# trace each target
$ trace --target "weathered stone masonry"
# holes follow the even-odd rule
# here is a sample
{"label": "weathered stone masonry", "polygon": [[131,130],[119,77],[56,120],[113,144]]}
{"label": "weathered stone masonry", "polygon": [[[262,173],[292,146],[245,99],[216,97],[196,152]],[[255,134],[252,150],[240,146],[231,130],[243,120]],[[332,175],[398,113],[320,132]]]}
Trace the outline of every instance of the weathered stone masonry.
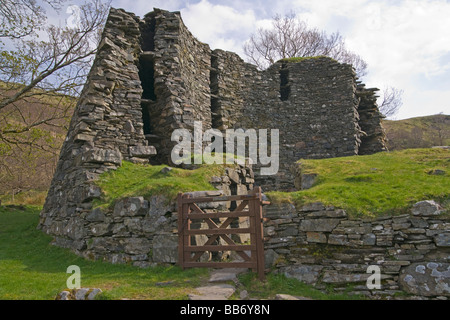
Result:
{"label": "weathered stone masonry", "polygon": [[[78,219],[71,218],[66,224],[65,217],[55,218],[50,226],[43,225],[43,229],[55,236],[54,243],[60,246],[70,248],[78,254],[89,259],[108,261],[112,263],[129,263],[136,266],[145,267],[152,265],[164,263],[176,263],[178,258],[178,238],[176,201],[171,201],[162,195],[156,195],[146,199],[139,197],[128,197],[117,201],[113,208],[96,208],[92,210],[84,210],[78,214]],[[193,192],[193,196],[215,196],[237,194],[246,194],[253,189],[253,173],[250,167],[237,166],[234,168],[228,167],[225,171],[223,176],[212,177],[211,184],[218,190]],[[203,203],[201,208],[211,212],[215,210],[224,211],[230,209],[233,203],[222,203],[219,208],[216,203]],[[200,236],[196,236],[196,241],[207,241]]]}
{"label": "weathered stone masonry", "polygon": [[[450,297],[450,219],[441,216],[446,212],[434,201],[422,201],[413,206],[411,213],[392,217],[382,217],[375,219],[349,219],[345,210],[317,203],[296,207],[291,204],[272,205],[264,208],[265,223],[264,227],[266,258],[266,267],[273,268],[279,272],[322,289],[329,285],[333,285],[337,291],[350,289],[353,293],[366,295],[371,297],[392,296],[404,293],[426,297]],[[381,288],[372,290],[367,287],[366,281],[372,274],[367,272],[369,266],[376,266],[380,268],[381,276]]]}
{"label": "weathered stone masonry", "polygon": [[142,88],[137,65],[141,51],[139,44],[140,33],[138,19],[130,15],[124,15],[112,10],[109,16],[98,51],[97,55],[83,91],[73,115],[66,140],[63,145],[57,167],[41,216],[40,227],[48,233],[56,236],[60,245],[80,249],[86,246],[85,237],[86,231],[84,227],[85,217],[92,209],[92,200],[101,196],[101,191],[93,183],[101,173],[119,167],[123,160],[138,162],[148,162],[149,157],[157,152],[144,137],[141,103]]}
{"label": "weathered stone masonry", "polygon": [[120,9],[111,9],[93,65],[71,121],[68,134],[61,151],[57,168],[41,216],[39,227],[45,232],[54,236],[56,245],[71,248],[82,255],[116,262],[131,261],[141,264],[158,262],[158,246],[164,247],[173,235],[170,227],[161,227],[159,236],[152,229],[162,221],[171,221],[173,208],[168,209],[155,199],[134,199],[121,201],[123,208],[108,212],[93,208],[93,200],[101,197],[101,190],[94,184],[101,173],[119,168],[124,160],[138,163],[171,164],[170,154],[175,142],[171,141],[172,130],[183,128],[192,130],[194,121],[202,121],[203,129],[280,129],[280,170],[276,176],[258,177],[258,165],[254,166],[255,174],[247,168],[238,168],[243,176],[236,180],[236,174],[224,174],[218,187],[226,193],[244,193],[255,182],[265,190],[290,189],[294,188],[294,173],[290,171],[292,164],[301,158],[320,158],[372,153],[385,150],[384,135],[375,98],[375,89],[365,89],[363,84],[358,83],[352,66],[324,57],[305,59],[299,63],[278,62],[261,72],[234,53],[221,50],[211,50],[209,46],[197,40],[184,25],[179,12],[172,12],[156,9],[141,18]]}

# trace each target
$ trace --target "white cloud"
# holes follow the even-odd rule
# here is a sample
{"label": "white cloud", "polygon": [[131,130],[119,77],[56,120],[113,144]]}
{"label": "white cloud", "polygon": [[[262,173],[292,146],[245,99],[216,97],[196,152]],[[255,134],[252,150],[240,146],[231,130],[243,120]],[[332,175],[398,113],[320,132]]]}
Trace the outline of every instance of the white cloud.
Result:
{"label": "white cloud", "polygon": [[440,113],[450,114],[450,91],[430,90],[422,90],[416,95],[405,95],[403,100],[405,108],[401,109],[396,119],[402,119],[421,116],[432,115]]}
{"label": "white cloud", "polygon": [[242,47],[243,43],[249,36],[254,26],[257,22],[257,18],[252,10],[239,10],[229,6],[220,4],[213,4],[206,0],[193,4],[187,4],[186,8],[181,9],[183,20],[189,29],[200,41],[208,43],[212,49],[218,48],[231,51],[242,54]]}
{"label": "white cloud", "polygon": [[[448,91],[426,89],[422,87],[423,82],[410,80],[442,81],[443,78],[450,79],[450,61],[449,57],[450,49],[449,33],[450,27],[450,3],[441,0],[361,1],[337,0],[326,0],[316,1],[298,0],[294,2],[296,10],[303,19],[307,20],[310,25],[324,29],[328,32],[333,32],[339,29],[346,39],[347,46],[353,51],[361,55],[369,63],[369,74],[364,80],[368,85],[382,88],[387,85],[393,86],[404,90],[404,104],[398,117],[403,118],[426,114],[433,114],[441,112],[450,113],[450,107],[447,103],[449,96]],[[341,25],[333,24],[333,21],[339,21],[343,16],[350,25],[343,29]]]}
{"label": "white cloud", "polygon": [[448,38],[448,30],[450,30],[450,21],[446,17],[450,16],[450,3],[443,1],[428,0],[399,1],[396,5],[392,5],[388,2],[381,2],[371,5],[377,14],[372,28],[356,27],[348,37],[348,44],[365,58],[369,64],[369,75],[366,80],[376,87],[380,83],[387,83],[404,90],[404,104],[398,116],[400,118],[404,118],[427,114],[435,114],[441,112],[450,113],[450,107],[444,103],[450,98],[447,92],[435,90],[427,90],[423,88],[421,82],[410,80],[420,78],[432,80],[438,76],[450,78],[450,61],[443,59],[450,51],[450,42]]}

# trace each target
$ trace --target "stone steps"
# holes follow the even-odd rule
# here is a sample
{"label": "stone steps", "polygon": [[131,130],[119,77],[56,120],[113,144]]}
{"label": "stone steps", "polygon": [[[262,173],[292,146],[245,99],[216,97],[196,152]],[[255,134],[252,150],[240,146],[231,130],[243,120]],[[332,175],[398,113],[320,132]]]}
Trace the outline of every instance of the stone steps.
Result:
{"label": "stone steps", "polygon": [[[236,292],[236,288],[239,283],[236,275],[246,271],[248,269],[241,269],[231,268],[229,269],[218,269],[211,272],[210,278],[207,285],[200,287],[195,289],[195,293],[189,295],[189,300],[227,300]],[[229,284],[233,281],[233,285]]]}

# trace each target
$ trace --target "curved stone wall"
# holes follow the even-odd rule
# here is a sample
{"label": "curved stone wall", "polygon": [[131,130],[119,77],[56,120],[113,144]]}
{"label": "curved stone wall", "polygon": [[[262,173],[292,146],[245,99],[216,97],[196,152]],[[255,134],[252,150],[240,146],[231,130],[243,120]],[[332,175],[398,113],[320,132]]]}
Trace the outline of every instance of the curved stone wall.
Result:
{"label": "curved stone wall", "polygon": [[[101,197],[101,191],[95,183],[101,173],[119,168],[124,160],[141,163],[171,164],[170,154],[175,143],[171,138],[173,131],[181,128],[192,129],[193,121],[201,121],[204,129],[276,129],[280,130],[279,172],[272,176],[259,176],[258,164],[254,165],[255,175],[248,180],[268,190],[294,189],[294,175],[290,168],[299,158],[317,158],[355,155],[361,150],[368,153],[384,150],[384,136],[373,91],[356,82],[355,72],[351,66],[326,57],[315,57],[295,63],[280,61],[262,72],[245,62],[235,53],[211,49],[192,35],[183,23],[180,13],[156,9],[142,18],[121,9],[112,8],[106,23],[96,57],[81,96],[75,109],[40,219],[39,228],[54,236],[57,244],[97,257],[114,252],[125,252],[124,258],[147,261],[143,254],[150,243],[128,230],[136,230],[138,224],[152,224],[155,217],[163,219],[165,207],[160,208],[162,216],[147,214],[100,212],[93,209],[93,201]],[[371,146],[363,149],[364,140],[370,142]],[[359,110],[364,111],[364,116],[360,117]],[[123,256],[117,256],[114,260],[121,260]],[[296,229],[290,225],[287,230]]]}

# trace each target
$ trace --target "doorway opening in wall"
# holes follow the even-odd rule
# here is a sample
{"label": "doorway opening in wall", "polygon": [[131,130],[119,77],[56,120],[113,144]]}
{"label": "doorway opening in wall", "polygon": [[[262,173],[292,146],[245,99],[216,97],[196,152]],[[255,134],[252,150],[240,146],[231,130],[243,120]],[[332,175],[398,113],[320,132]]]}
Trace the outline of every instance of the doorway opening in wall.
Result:
{"label": "doorway opening in wall", "polygon": [[280,70],[280,97],[281,101],[287,101],[289,98],[290,93],[289,74],[289,70],[286,63],[282,63],[282,67]]}

